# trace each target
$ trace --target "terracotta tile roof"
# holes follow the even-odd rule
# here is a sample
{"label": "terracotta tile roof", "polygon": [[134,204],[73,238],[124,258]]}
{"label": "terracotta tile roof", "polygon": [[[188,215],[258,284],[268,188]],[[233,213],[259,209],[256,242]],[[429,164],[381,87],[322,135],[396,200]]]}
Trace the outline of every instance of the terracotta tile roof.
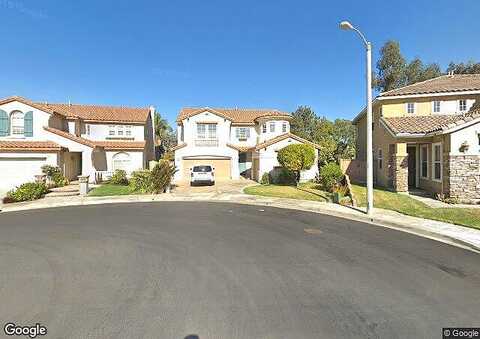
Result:
{"label": "terracotta tile roof", "polygon": [[80,144],[88,146],[94,148],[95,146],[94,142],[89,140],[72,134],[65,131],[64,131],[49,127],[44,127],[45,130],[60,136],[76,142]]}
{"label": "terracotta tile roof", "polygon": [[78,143],[88,146],[92,148],[98,147],[102,147],[106,150],[129,149],[145,149],[145,141],[94,141],[79,137],[70,133],[56,129],[48,127],[44,127],[44,129],[50,132]]}
{"label": "terracotta tile roof", "polygon": [[130,149],[143,150],[145,147],[145,141],[95,141],[95,146],[98,147],[102,147],[106,150],[121,150]]}
{"label": "terracotta tile roof", "polygon": [[53,142],[49,141],[31,141],[9,140],[0,140],[0,152],[7,151],[58,151],[63,150],[61,146]]}
{"label": "terracotta tile roof", "polygon": [[285,133],[274,138],[267,140],[266,141],[262,143],[257,145],[255,148],[257,151],[263,148],[267,147],[285,139],[290,138],[291,138],[300,142],[303,143],[310,145],[315,148],[320,149],[319,145],[302,138],[294,134],[290,133]]}
{"label": "terracotta tile roof", "polygon": [[227,142],[227,146],[236,150],[240,152],[245,152],[250,151],[256,148],[253,146],[244,146],[236,145],[228,143]]}
{"label": "terracotta tile roof", "polygon": [[182,148],[187,146],[187,144],[186,143],[182,143],[180,144],[179,144],[171,148],[171,151],[175,151]]}
{"label": "terracotta tile roof", "polygon": [[468,113],[460,115],[441,115],[419,116],[395,117],[381,117],[382,121],[393,134],[398,136],[402,134],[411,134],[424,135],[437,132],[441,132],[468,122],[480,117],[480,111],[472,111]]}
{"label": "terracotta tile roof", "polygon": [[469,91],[480,90],[480,74],[459,74],[457,75],[445,75],[435,78],[403,87],[384,92],[379,95],[379,97],[408,95],[441,93],[452,92]]}
{"label": "terracotta tile roof", "polygon": [[134,108],[118,106],[81,105],[77,104],[45,103],[35,103],[35,105],[64,116],[68,118],[79,118],[88,121],[119,122],[145,123],[150,113],[149,108]]}
{"label": "terracotta tile roof", "polygon": [[53,114],[54,112],[50,108],[46,107],[42,104],[39,104],[31,101],[25,98],[18,96],[10,96],[12,97],[5,98],[1,100],[0,101],[0,105],[2,105],[10,102],[17,101],[46,112],[49,113]]}
{"label": "terracotta tile roof", "polygon": [[273,109],[255,109],[233,108],[220,108],[198,107],[188,107],[182,108],[177,118],[177,122],[181,122],[183,120],[187,118],[195,115],[202,112],[207,111],[221,116],[226,118],[234,123],[254,123],[256,119],[263,117],[284,117],[288,119],[292,117],[288,113]]}

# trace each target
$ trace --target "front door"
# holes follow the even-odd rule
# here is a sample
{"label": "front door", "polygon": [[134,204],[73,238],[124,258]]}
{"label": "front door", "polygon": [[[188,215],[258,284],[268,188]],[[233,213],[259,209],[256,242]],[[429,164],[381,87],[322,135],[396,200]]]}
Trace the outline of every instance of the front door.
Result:
{"label": "front door", "polygon": [[413,188],[416,187],[416,165],[417,167],[416,160],[416,147],[407,147],[408,159],[408,184],[409,188]]}

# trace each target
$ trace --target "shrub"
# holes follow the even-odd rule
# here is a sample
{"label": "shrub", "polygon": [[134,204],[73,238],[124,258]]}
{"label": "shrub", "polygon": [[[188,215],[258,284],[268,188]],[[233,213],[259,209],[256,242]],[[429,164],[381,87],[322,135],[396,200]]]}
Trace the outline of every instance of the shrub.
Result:
{"label": "shrub", "polygon": [[281,169],[276,179],[276,183],[283,185],[291,185],[296,183],[295,173],[294,173],[290,171],[285,168],[281,168]]}
{"label": "shrub", "polygon": [[39,199],[45,195],[48,191],[47,187],[44,183],[40,183],[28,182],[30,183],[25,183],[14,189],[8,192],[6,196],[6,200],[12,202],[30,201]]}
{"label": "shrub", "polygon": [[169,161],[165,160],[160,160],[158,165],[154,167],[151,173],[151,193],[162,193],[170,186],[173,176],[176,171],[175,166],[171,165]]}
{"label": "shrub", "polygon": [[278,152],[277,159],[281,166],[290,171],[294,173],[295,177],[295,182],[297,185],[300,178],[300,173],[302,170],[306,170],[310,169],[313,165],[315,160],[315,152],[313,147],[305,144],[292,144],[283,148]]}
{"label": "shrub", "polygon": [[61,174],[63,173],[54,173],[51,177],[51,178],[55,185],[55,187],[62,187],[68,185],[69,183],[68,179]]}
{"label": "shrub", "polygon": [[262,176],[260,183],[263,185],[269,185],[270,183],[270,176],[268,172],[265,172]]}
{"label": "shrub", "polygon": [[59,167],[58,166],[44,165],[41,168],[43,174],[44,174],[48,177],[53,178],[53,176],[57,174],[61,174],[61,171]]}
{"label": "shrub", "polygon": [[327,164],[320,169],[320,183],[324,189],[330,192],[333,190],[335,185],[342,179],[344,175],[339,165],[333,162]]}
{"label": "shrub", "polygon": [[128,180],[126,174],[127,173],[123,170],[116,170],[112,176],[110,181],[112,184],[119,185],[128,185]]}
{"label": "shrub", "polygon": [[136,192],[147,193],[151,191],[151,182],[152,180],[151,171],[147,170],[142,170],[138,171],[133,171],[130,179],[129,185],[132,191]]}

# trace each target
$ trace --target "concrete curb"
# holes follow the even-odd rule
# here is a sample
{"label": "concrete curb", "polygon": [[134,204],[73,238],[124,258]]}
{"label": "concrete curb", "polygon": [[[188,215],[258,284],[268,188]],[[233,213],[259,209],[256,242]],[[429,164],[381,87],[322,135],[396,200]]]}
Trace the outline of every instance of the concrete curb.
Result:
{"label": "concrete curb", "polygon": [[[480,254],[480,230],[477,230],[451,224],[402,215],[400,213],[378,209],[376,217],[372,218],[365,215],[361,210],[328,203],[281,198],[262,197],[240,193],[232,194],[199,193],[191,196],[177,196],[173,194],[145,195],[114,196],[106,197],[76,197],[68,200],[51,198],[47,200],[41,200],[33,202],[18,203],[4,206],[1,214],[30,210],[63,207],[86,206],[93,205],[123,203],[174,202],[212,202],[262,206],[304,211],[322,214],[369,224],[376,226],[389,228],[427,238],[475,252]],[[475,235],[475,239],[462,239],[461,234],[467,232]],[[459,236],[452,235],[457,229]],[[442,228],[447,228],[448,232],[442,232]]]}

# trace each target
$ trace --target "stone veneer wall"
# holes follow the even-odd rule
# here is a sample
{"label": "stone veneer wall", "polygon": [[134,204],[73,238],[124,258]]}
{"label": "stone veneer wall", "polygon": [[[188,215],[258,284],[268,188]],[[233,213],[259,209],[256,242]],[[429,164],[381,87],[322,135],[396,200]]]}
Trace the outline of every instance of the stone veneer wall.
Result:
{"label": "stone veneer wall", "polygon": [[444,171],[444,190],[447,195],[451,197],[457,198],[463,201],[468,200],[475,200],[480,199],[480,156],[473,155],[465,156],[449,156],[445,162]]}
{"label": "stone veneer wall", "polygon": [[393,154],[389,162],[391,169],[388,170],[391,174],[390,178],[392,179],[392,187],[395,191],[400,192],[408,192],[408,155],[404,156],[397,155]]}

